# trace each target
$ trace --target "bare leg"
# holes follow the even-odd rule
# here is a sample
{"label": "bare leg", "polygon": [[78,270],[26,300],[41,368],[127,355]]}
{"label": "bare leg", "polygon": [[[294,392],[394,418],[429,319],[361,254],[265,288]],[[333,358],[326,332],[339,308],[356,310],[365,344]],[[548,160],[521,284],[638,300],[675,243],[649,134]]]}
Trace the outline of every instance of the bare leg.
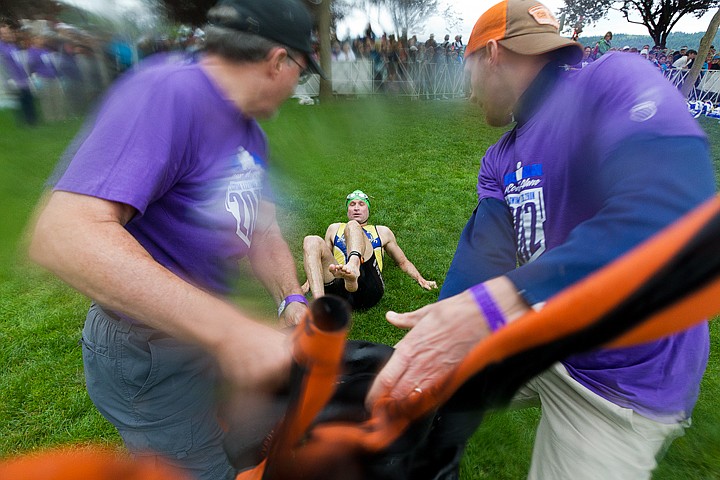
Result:
{"label": "bare leg", "polygon": [[303,251],[304,267],[309,287],[314,299],[324,296],[324,284],[332,281],[335,277],[330,274],[330,267],[335,261],[334,257],[322,237],[311,235],[305,237],[303,243]]}
{"label": "bare leg", "polygon": [[[354,251],[359,252],[366,260],[373,254],[373,248],[358,221],[351,220],[347,224],[344,232],[348,254]],[[342,266],[338,265],[330,265],[329,270],[332,275],[337,278],[343,278],[345,283],[345,289],[349,292],[355,292],[358,288],[358,279],[360,275],[360,259],[355,254],[348,259],[347,264]]]}

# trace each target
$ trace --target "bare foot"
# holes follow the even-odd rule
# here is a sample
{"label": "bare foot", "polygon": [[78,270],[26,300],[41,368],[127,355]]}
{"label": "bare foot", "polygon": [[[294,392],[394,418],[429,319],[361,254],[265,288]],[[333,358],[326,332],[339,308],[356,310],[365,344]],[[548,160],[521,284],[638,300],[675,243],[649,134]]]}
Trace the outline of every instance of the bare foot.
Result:
{"label": "bare foot", "polygon": [[349,292],[355,292],[358,288],[358,279],[360,275],[359,267],[352,262],[350,264],[340,265],[330,265],[329,268],[330,272],[334,277],[343,279],[344,281],[345,289]]}

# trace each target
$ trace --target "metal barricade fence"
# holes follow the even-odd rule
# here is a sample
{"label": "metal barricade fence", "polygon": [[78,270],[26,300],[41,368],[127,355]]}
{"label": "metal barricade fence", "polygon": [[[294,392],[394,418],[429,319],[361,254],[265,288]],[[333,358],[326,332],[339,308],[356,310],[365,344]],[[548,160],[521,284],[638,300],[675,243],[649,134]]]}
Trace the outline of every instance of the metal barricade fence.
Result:
{"label": "metal barricade fence", "polygon": [[[466,97],[468,90],[462,63],[448,63],[444,61],[433,63],[424,62],[410,63],[399,62],[391,63],[386,61],[381,65],[374,65],[372,60],[361,59],[353,62],[332,62],[330,75],[333,95],[376,95],[385,94],[430,99]],[[297,87],[295,96],[300,97],[305,96],[314,97],[319,95],[319,76],[313,75],[308,82]]]}
{"label": "metal barricade fence", "polygon": [[[454,98],[467,96],[469,92],[468,84],[462,63],[440,61],[436,63],[424,62],[399,62],[391,64],[386,61],[381,65],[374,66],[372,60],[362,59],[352,62],[333,62],[331,67],[332,89],[334,95],[376,95],[385,94],[427,99]],[[693,101],[710,102],[714,105],[720,104],[720,70],[703,70],[690,93],[688,99]],[[319,95],[319,77],[314,74],[307,83],[298,86],[295,92],[295,96],[315,97]],[[679,89],[682,85],[690,70],[671,69],[664,73],[669,81]]]}
{"label": "metal barricade fence", "polygon": [[[714,105],[720,104],[720,70],[702,70],[688,96],[688,100],[703,102],[710,102]],[[680,90],[688,75],[690,70],[682,69],[670,69],[665,73],[670,82]]]}

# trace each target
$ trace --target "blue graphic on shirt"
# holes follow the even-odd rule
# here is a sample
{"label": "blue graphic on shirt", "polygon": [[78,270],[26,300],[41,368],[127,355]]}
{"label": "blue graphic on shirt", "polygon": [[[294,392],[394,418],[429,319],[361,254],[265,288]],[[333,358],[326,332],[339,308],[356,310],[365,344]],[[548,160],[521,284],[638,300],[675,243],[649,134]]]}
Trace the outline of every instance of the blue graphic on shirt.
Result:
{"label": "blue graphic on shirt", "polygon": [[540,256],[546,249],[546,240],[544,227],[546,216],[544,194],[542,186],[542,164],[534,164],[523,166],[519,161],[516,170],[504,175],[504,194],[506,202],[512,212],[516,236],[518,261],[520,265],[530,262]]}

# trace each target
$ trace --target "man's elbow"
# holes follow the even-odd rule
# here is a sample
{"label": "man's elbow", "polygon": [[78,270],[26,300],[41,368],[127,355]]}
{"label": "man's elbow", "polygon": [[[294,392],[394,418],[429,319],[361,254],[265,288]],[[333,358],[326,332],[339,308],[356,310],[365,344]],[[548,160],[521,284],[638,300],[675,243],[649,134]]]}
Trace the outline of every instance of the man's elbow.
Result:
{"label": "man's elbow", "polygon": [[402,271],[407,272],[414,266],[409,260],[406,259],[398,262],[396,262],[398,266]]}
{"label": "man's elbow", "polygon": [[49,270],[53,270],[53,259],[57,258],[53,253],[53,232],[57,230],[53,225],[52,221],[44,212],[40,214],[32,228],[28,241],[27,250],[28,258],[34,263]]}

